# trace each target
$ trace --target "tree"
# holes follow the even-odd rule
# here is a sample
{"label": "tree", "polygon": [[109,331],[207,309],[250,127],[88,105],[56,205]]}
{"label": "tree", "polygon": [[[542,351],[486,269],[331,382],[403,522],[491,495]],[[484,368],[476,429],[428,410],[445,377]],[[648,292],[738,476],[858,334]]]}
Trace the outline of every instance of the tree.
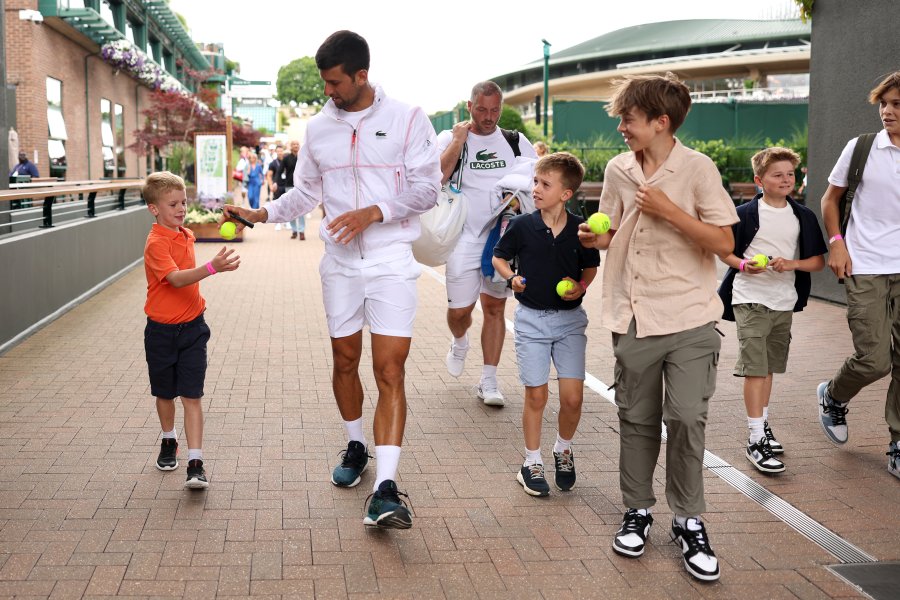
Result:
{"label": "tree", "polygon": [[[148,154],[153,149],[160,151],[171,144],[192,142],[193,133],[199,131],[225,131],[225,116],[221,109],[215,108],[217,100],[217,91],[201,85],[196,95],[157,90],[151,93],[151,103],[149,108],[140,112],[145,118],[143,128],[134,132],[135,142],[128,147],[140,155]],[[238,146],[254,146],[258,144],[260,136],[259,132],[235,119],[232,126],[233,143]],[[202,83],[211,73],[195,74],[195,78]]]}
{"label": "tree", "polygon": [[519,112],[513,108],[507,105],[503,105],[500,118],[498,122],[498,126],[505,129],[513,130],[517,130],[521,132],[525,132],[525,124]]}
{"label": "tree", "polygon": [[312,57],[307,56],[295,60],[279,68],[276,83],[276,99],[285,104],[292,102],[314,106],[322,106],[327,99],[324,95],[322,82],[315,61]]}

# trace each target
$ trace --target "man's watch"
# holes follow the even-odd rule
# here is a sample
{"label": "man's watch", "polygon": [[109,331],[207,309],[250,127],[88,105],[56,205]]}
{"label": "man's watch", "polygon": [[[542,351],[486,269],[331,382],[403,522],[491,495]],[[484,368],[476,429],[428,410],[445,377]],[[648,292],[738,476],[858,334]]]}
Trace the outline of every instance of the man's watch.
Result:
{"label": "man's watch", "polygon": [[513,280],[516,276],[516,274],[514,274],[506,280],[506,286],[507,288],[512,289],[512,282]]}

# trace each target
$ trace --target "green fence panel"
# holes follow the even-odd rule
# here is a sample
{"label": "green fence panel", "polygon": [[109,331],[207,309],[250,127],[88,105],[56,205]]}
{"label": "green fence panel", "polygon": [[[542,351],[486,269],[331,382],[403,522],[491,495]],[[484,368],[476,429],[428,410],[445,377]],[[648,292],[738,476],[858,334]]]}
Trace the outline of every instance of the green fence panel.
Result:
{"label": "green fence panel", "polygon": [[[791,136],[796,131],[805,129],[808,119],[808,102],[787,103],[727,103],[694,104],[679,132],[680,137],[701,140],[722,139],[726,140],[752,138],[761,140],[767,137],[775,140]],[[554,100],[553,105],[553,122],[554,140],[572,143],[586,143],[601,135],[616,138],[620,135],[616,130],[619,120],[608,116],[605,111],[606,103],[597,101],[570,101]]]}

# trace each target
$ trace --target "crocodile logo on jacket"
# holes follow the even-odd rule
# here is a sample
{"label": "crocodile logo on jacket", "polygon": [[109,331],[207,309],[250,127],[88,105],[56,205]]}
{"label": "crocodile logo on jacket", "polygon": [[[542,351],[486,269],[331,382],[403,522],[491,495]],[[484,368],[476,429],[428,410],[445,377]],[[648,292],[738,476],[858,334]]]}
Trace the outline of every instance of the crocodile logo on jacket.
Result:
{"label": "crocodile logo on jacket", "polygon": [[381,130],[377,130],[375,134],[376,138],[385,138],[387,137],[387,133]]}

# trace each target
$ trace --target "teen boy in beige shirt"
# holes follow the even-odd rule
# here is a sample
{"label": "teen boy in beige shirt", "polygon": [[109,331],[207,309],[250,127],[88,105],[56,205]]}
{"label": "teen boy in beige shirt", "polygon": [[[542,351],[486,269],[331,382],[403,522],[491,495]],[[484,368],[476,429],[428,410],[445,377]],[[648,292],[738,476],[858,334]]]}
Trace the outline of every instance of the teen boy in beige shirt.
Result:
{"label": "teen boy in beige shirt", "polygon": [[663,419],[668,432],[666,496],[674,515],[671,537],[681,544],[685,568],[695,577],[708,582],[719,578],[719,567],[699,515],[705,510],[702,469],[708,401],[714,392],[720,340],[714,327],[724,308],[716,292],[715,256],[733,249],[731,225],[738,220],[733,203],[723,187],[717,169],[709,158],[682,145],[673,135],[685,119],[691,103],[688,88],[671,74],[663,76],[636,76],[620,81],[608,106],[609,113],[622,119],[618,128],[631,152],[617,156],[607,164],[600,209],[609,215],[612,227],[608,233],[595,236],[585,224],[579,227],[583,245],[608,250],[602,288],[602,324],[613,332],[616,401],[620,423],[620,484],[627,511],[612,546],[615,552],[628,557],[641,556],[653,520],[649,510],[656,502],[651,485],[661,443]]}

